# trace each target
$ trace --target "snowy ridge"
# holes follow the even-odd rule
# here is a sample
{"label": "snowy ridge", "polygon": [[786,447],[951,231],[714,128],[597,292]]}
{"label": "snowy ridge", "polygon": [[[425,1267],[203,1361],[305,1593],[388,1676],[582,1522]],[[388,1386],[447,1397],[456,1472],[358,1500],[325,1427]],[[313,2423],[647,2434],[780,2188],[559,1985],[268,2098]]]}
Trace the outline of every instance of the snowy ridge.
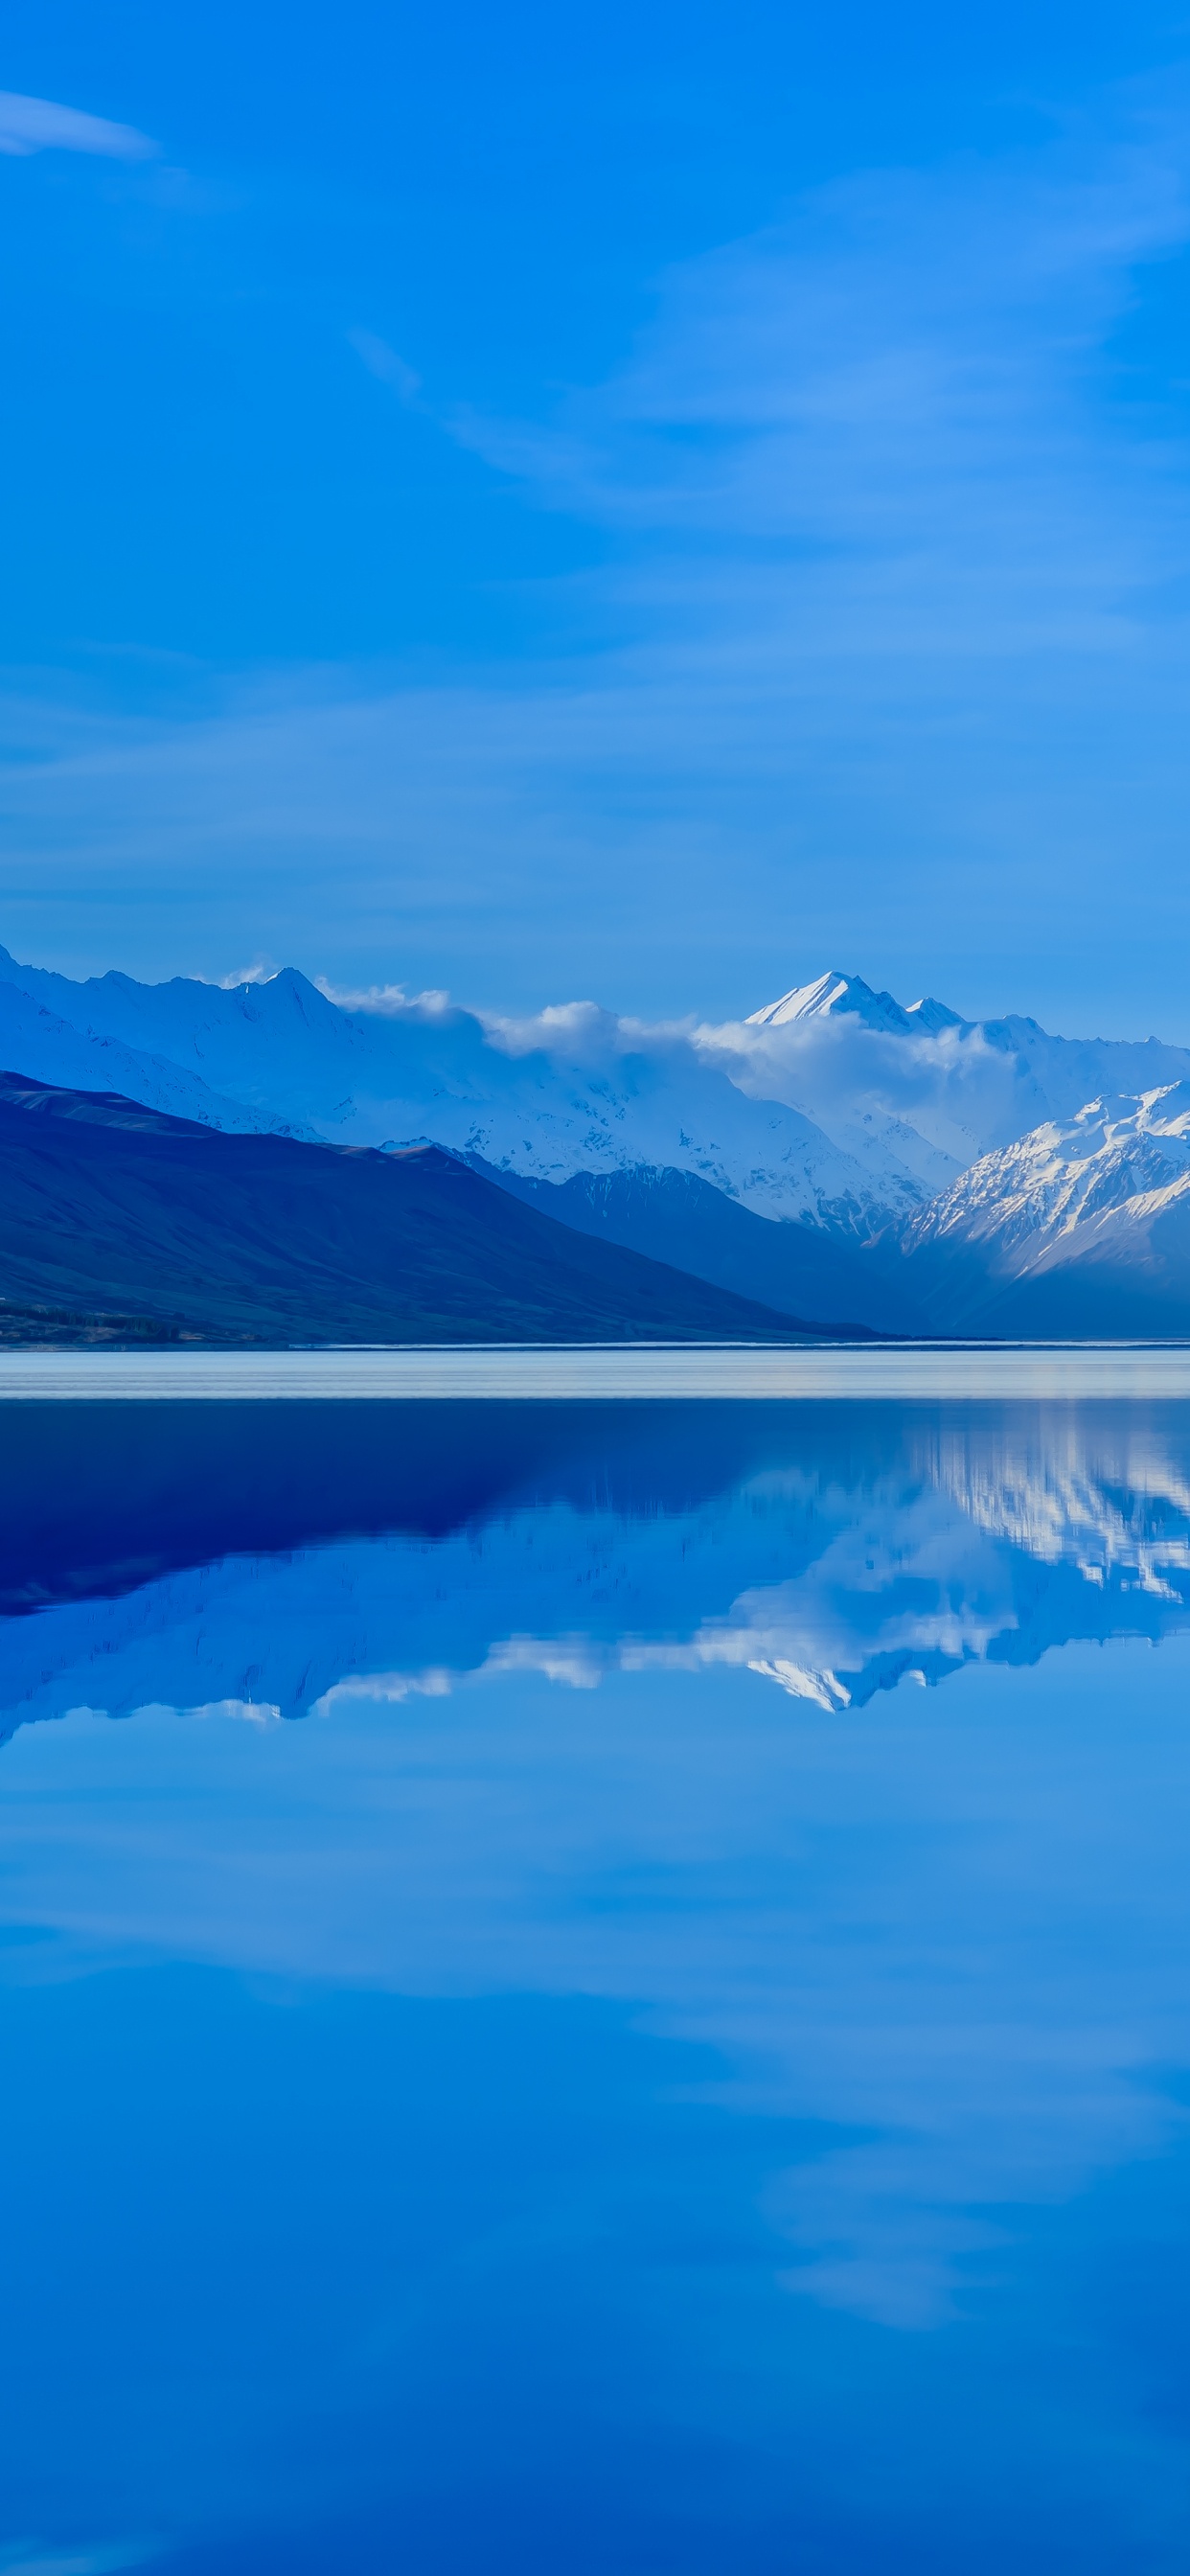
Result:
{"label": "snowy ridge", "polygon": [[117,1092],[148,1107],[231,1133],[271,1132],[307,1137],[311,1130],[281,1114],[257,1109],[212,1090],[199,1073],[187,1070],[165,1056],[130,1047],[108,1033],[74,1025],[22,991],[0,981],[0,1071],[11,1071],[62,1087]]}
{"label": "snowy ridge", "polygon": [[993,1276],[1019,1279],[1059,1264],[1129,1246],[1137,1253],[1153,1221],[1190,1194],[1190,1085],[1189,1081],[1141,1094],[1092,1101],[1067,1122],[1047,1122],[1010,1147],[985,1157],[902,1228],[901,1243],[909,1254],[933,1244],[978,1249]]}

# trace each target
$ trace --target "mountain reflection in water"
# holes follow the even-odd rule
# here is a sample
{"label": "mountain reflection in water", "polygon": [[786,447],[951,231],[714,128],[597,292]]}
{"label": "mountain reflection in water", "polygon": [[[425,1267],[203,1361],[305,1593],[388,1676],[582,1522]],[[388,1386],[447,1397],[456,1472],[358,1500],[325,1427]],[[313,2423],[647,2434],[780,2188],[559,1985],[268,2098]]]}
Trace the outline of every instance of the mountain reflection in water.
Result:
{"label": "mountain reflection in water", "polygon": [[731,2576],[1180,2575],[1190,2552],[1190,1871],[1190,1404],[725,1404],[16,1404],[0,1409],[0,2060],[3,2064],[0,2569],[184,2576]]}
{"label": "mountain reflection in water", "polygon": [[118,1715],[151,1702],[183,1707],[241,1701],[293,1718],[352,1693],[395,1699],[517,1669],[588,1687],[609,1671],[740,1665],[824,1709],[858,1706],[907,1677],[933,1685],[972,1661],[1030,1663],[1058,1643],[1134,1635],[1155,1641],[1183,1623],[1190,1600],[1190,1405],[996,1405],[171,1405],[8,1407],[0,1553],[0,1725],[88,1704]]}

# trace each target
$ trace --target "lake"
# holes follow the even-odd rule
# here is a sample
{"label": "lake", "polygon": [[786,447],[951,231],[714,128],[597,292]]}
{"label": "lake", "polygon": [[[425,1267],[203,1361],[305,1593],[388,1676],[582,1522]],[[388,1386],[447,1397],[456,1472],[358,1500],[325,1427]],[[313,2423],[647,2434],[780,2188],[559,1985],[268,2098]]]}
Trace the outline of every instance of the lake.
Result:
{"label": "lake", "polygon": [[1190,1353],[1111,1351],[467,1354],[236,1357],[4,1354],[0,1364],[0,1998],[5,2076],[0,2569],[8,2576],[341,2576],[894,2576],[1182,2575],[1190,2542]]}

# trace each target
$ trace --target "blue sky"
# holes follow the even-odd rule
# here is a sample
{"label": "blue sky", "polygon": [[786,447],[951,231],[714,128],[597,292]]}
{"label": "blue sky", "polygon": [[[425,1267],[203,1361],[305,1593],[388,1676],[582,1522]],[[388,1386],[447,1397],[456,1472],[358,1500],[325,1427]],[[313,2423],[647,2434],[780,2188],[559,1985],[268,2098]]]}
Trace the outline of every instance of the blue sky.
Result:
{"label": "blue sky", "polygon": [[419,9],[42,0],[10,10],[0,113],[4,352],[0,938],[68,971],[224,972],[281,959],[345,982],[428,983],[511,1009],[588,993],[626,1010],[734,1013],[831,963],[974,1012],[1023,1007],[1066,1029],[1188,1038],[1190,25],[1157,8],[852,8]]}

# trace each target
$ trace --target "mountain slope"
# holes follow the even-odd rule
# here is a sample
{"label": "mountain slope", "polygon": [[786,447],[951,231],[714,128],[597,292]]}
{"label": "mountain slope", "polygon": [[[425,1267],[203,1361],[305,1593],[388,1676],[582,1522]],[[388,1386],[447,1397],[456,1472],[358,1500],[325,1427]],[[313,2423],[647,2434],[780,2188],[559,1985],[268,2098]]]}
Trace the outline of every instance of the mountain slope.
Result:
{"label": "mountain slope", "polygon": [[587,1243],[433,1146],[396,1154],[308,1145],[271,1135],[226,1136],[116,1097],[37,1087],[0,1074],[0,1335],[9,1340],[114,1332],[252,1341],[539,1341],[790,1337],[790,1320],[609,1243]]}
{"label": "mountain slope", "polygon": [[1190,1332],[1190,1081],[1142,1093],[1092,1101],[1067,1122],[1048,1121],[1017,1143],[983,1159],[899,1231],[908,1276],[929,1312],[948,1314],[952,1325],[996,1332],[1099,1334]]}
{"label": "mountain slope", "polygon": [[510,1173],[489,1173],[516,1196],[581,1233],[625,1246],[654,1259],[663,1259],[732,1293],[756,1297],[789,1317],[809,1320],[821,1329],[912,1334],[926,1329],[924,1316],[891,1265],[872,1252],[817,1229],[760,1218],[693,1173],[640,1166],[631,1171],[608,1174],[580,1173],[561,1185]]}
{"label": "mountain slope", "polygon": [[[313,1138],[313,1129],[263,1107],[249,1105],[211,1088],[201,1073],[178,1064],[165,1055],[137,1048],[104,1031],[77,1025],[3,977],[4,952],[0,950],[0,1064],[14,1065],[33,1082],[97,1092],[115,1092],[172,1116],[183,1117],[224,1132],[298,1134]],[[65,983],[65,978],[47,978],[46,982]]]}

